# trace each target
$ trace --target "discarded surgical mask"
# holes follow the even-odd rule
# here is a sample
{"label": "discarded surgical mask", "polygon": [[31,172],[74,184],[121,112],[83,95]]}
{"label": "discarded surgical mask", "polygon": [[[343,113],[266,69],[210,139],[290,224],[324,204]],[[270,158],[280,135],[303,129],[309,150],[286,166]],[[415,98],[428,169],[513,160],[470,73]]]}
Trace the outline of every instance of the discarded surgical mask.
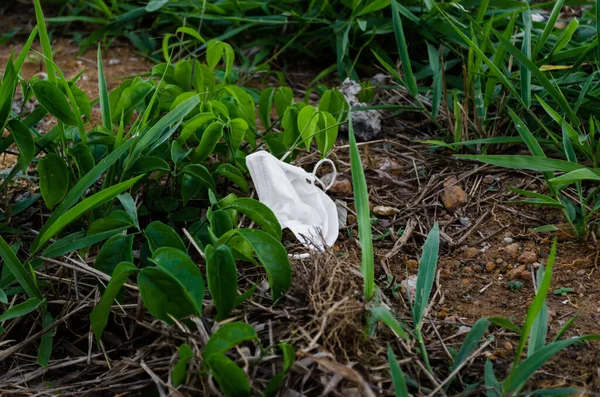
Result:
{"label": "discarded surgical mask", "polygon": [[[333,162],[328,159],[321,160],[316,166],[312,174],[299,167],[288,164],[282,161],[265,151],[260,151],[246,156],[246,163],[258,194],[259,200],[272,210],[283,228],[288,228],[305,247],[322,251],[328,246],[332,246],[336,241],[338,234],[338,218],[336,206],[332,199],[322,190],[316,186],[315,182],[320,184],[326,191],[330,186],[325,186],[314,174],[319,166],[324,162],[329,162],[333,167]],[[307,257],[307,254],[294,257]]]}

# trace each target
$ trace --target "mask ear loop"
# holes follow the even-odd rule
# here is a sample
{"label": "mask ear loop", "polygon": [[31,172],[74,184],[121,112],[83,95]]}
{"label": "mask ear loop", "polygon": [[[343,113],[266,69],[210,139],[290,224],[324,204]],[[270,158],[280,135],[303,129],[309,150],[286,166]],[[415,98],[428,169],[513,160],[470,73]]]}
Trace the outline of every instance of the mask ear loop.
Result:
{"label": "mask ear loop", "polygon": [[[328,190],[332,187],[336,180],[337,176],[337,171],[334,163],[331,159],[327,158],[326,158],[319,160],[315,166],[312,172],[315,178],[315,181],[319,183],[325,192],[326,191]],[[328,185],[325,185],[321,180],[321,179],[316,176],[317,171],[322,164],[325,164],[323,163],[328,163],[332,168],[333,170],[331,179]]]}

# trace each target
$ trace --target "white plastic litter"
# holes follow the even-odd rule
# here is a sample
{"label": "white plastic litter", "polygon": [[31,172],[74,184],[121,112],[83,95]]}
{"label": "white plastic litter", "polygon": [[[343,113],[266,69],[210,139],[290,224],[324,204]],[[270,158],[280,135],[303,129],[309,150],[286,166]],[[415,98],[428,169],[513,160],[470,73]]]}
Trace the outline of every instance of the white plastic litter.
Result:
{"label": "white plastic litter", "polygon": [[[259,200],[272,210],[283,228],[289,228],[300,242],[309,249],[323,251],[326,246],[332,246],[338,238],[338,217],[335,202],[324,192],[331,186],[326,186],[314,175],[318,167],[324,162],[329,162],[333,167],[333,162],[328,159],[321,160],[315,167],[312,174],[299,167],[281,161],[266,151],[258,151],[246,157],[246,163],[257,192]],[[324,190],[317,187],[315,183],[319,183]],[[305,257],[309,254],[304,254],[299,257]]]}

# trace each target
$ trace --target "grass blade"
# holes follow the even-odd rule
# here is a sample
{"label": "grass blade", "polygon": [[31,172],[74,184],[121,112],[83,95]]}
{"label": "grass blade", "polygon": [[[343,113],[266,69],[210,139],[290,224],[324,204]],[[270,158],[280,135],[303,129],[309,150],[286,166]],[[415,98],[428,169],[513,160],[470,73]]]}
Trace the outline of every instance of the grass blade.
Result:
{"label": "grass blade", "polygon": [[391,347],[388,343],[387,352],[388,360],[390,368],[391,375],[396,397],[409,397],[408,389],[405,377],[396,359]]}
{"label": "grass blade", "polygon": [[351,113],[348,114],[349,136],[350,146],[351,168],[355,202],[358,224],[359,238],[361,246],[362,271],[364,282],[364,296],[366,300],[371,300],[374,294],[375,287],[374,274],[374,263],[372,234],[370,218],[370,212],[367,186],[362,163],[356,140],[354,133]]}
{"label": "grass blade", "polygon": [[392,0],[391,5],[393,26],[399,54],[401,59],[405,77],[405,82],[410,93],[416,98],[418,94],[418,88],[412,70],[406,42],[405,38],[400,14],[397,1],[396,0]]}
{"label": "grass blade", "polygon": [[40,42],[45,60],[46,71],[50,82],[56,82],[56,75],[54,69],[54,64],[52,61],[52,51],[43,13],[40,2],[40,0],[34,0],[34,5],[37,23],[39,34]]}
{"label": "grass blade", "polygon": [[562,9],[563,3],[564,5],[564,0],[557,0],[553,8],[550,16],[542,33],[539,37],[533,50],[531,58],[533,60],[535,60],[539,51],[543,48],[555,25],[557,19]]}
{"label": "grass blade", "polygon": [[[524,27],[524,34],[522,44],[522,51],[524,55],[527,59],[531,59],[531,35],[532,27],[531,14],[531,10],[528,8],[522,15]],[[521,93],[523,101],[526,107],[531,107],[531,74],[530,70],[522,67],[521,70]]]}
{"label": "grass blade", "polygon": [[585,166],[567,161],[549,158],[533,156],[511,155],[456,155],[457,158],[469,160],[476,160],[485,163],[494,165],[505,168],[516,169],[522,169],[542,172],[551,171],[557,171],[568,172],[586,168]]}
{"label": "grass blade", "polygon": [[438,223],[436,221],[424,244],[421,258],[419,262],[419,268],[417,278],[416,292],[415,301],[413,307],[413,317],[415,325],[420,324],[428,304],[429,297],[432,289],[436,271],[439,249],[440,236]]}
{"label": "grass blade", "polygon": [[111,111],[110,107],[108,90],[106,82],[105,75],[103,67],[101,50],[100,45],[98,45],[97,58],[98,79],[99,99],[101,111],[102,120],[102,124],[104,128],[110,131],[112,130],[112,124]]}

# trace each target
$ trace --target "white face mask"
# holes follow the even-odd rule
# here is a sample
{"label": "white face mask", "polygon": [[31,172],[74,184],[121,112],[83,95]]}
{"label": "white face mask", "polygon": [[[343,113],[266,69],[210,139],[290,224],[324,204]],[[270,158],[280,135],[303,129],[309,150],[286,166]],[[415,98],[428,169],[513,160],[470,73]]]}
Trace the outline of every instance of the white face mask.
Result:
{"label": "white face mask", "polygon": [[[339,226],[336,205],[326,193],[315,185],[315,182],[322,183],[315,175],[307,172],[302,168],[285,163],[265,151],[260,151],[246,156],[246,163],[257,192],[260,201],[269,207],[274,213],[283,228],[289,228],[301,244],[310,249],[324,250],[325,246],[332,246],[337,239]],[[331,160],[324,160],[333,164]]]}

